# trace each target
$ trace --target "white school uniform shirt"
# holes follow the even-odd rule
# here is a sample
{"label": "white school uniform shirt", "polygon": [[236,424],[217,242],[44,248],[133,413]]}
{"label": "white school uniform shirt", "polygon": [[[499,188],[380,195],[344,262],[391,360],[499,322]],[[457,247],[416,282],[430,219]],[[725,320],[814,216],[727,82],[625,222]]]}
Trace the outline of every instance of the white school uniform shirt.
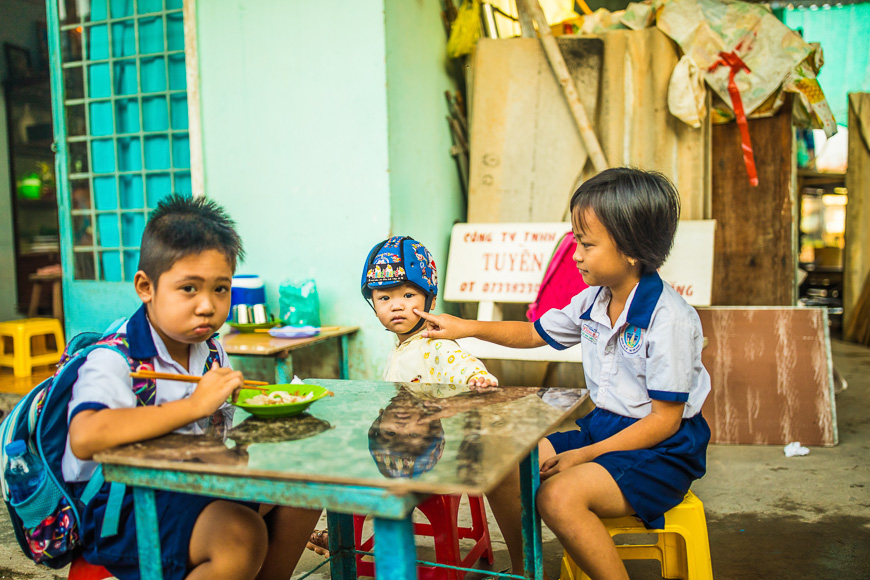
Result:
{"label": "white school uniform shirt", "polygon": [[[106,348],[99,348],[89,353],[86,360],[79,369],[68,407],[68,422],[78,412],[91,409],[97,410],[102,409],[133,408],[139,405],[132,388],[133,382],[128,361],[119,353]],[[118,329],[118,333],[127,334],[132,351],[157,353],[152,359],[155,372],[201,375],[209,353],[206,342],[192,344],[190,350],[189,371],[173,360],[161,338],[148,321],[143,307]],[[96,462],[77,458],[70,449],[69,436],[67,436],[66,447],[62,462],[63,477],[67,482],[86,481],[90,479],[97,466]],[[189,397],[197,384],[157,379],[156,383],[155,406]],[[208,425],[208,417],[173,431],[182,434],[203,434]],[[226,425],[232,424],[233,406],[226,403],[220,407]],[[228,358],[219,341],[215,341],[220,357],[220,367],[229,367]]]}
{"label": "white school uniform shirt", "polygon": [[699,413],[711,387],[710,378],[701,361],[703,342],[702,328],[697,312],[667,284],[656,273],[643,276],[628,298],[624,309],[612,327],[607,311],[611,296],[607,287],[589,287],[579,294],[562,310],[552,309],[535,322],[535,328],[543,339],[554,348],[561,350],[580,343],[585,377],[592,401],[598,407],[626,417],[642,418],[651,413],[651,400],[685,402],[683,418],[690,418]]}
{"label": "white school uniform shirt", "polygon": [[487,371],[484,365],[478,359],[466,352],[454,340],[422,338],[422,332],[426,329],[421,329],[418,333],[403,342],[396,345],[390,353],[383,374],[383,379],[390,382],[451,383],[444,392],[435,393],[437,397],[451,396],[447,391],[457,390],[456,384],[465,385],[473,378],[485,378],[497,383],[497,379]]}

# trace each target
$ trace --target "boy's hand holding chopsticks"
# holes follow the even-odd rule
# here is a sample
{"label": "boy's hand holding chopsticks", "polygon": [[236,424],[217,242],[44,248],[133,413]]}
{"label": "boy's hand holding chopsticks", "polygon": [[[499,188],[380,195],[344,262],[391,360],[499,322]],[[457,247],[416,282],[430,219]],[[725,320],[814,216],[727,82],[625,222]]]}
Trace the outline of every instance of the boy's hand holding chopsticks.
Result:
{"label": "boy's hand holding chopsticks", "polygon": [[231,398],[234,402],[238,396],[238,392],[244,384],[243,373],[227,368],[220,368],[215,361],[212,366],[211,370],[204,374],[189,398],[190,402],[201,412],[203,417],[211,415],[224,403]]}
{"label": "boy's hand holding chopsticks", "polygon": [[[226,368],[221,368],[214,363],[211,370],[204,375],[200,376],[164,373],[148,370],[142,370],[129,373],[132,378],[159,379],[199,383],[191,398],[192,400],[204,387],[205,389],[198,398],[200,402],[204,403],[211,400],[211,395],[226,391],[230,385],[233,385],[218,405],[204,415],[205,417],[213,412],[232,395],[232,401],[236,402],[240,388],[248,388],[260,390],[264,392],[270,390],[263,386],[270,384],[262,381],[244,380],[241,372]],[[207,394],[209,398],[202,398]]]}

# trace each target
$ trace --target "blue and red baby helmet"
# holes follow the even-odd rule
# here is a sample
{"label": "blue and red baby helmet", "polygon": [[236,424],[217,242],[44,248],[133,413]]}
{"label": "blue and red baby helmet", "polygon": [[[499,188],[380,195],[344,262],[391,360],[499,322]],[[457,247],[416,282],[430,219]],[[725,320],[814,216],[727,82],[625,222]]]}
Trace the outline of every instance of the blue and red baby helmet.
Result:
{"label": "blue and red baby helmet", "polygon": [[362,273],[361,292],[366,300],[370,302],[373,289],[385,289],[407,283],[413,284],[426,294],[426,313],[430,310],[438,289],[436,267],[432,255],[422,244],[407,236],[394,236],[374,246],[369,253]]}

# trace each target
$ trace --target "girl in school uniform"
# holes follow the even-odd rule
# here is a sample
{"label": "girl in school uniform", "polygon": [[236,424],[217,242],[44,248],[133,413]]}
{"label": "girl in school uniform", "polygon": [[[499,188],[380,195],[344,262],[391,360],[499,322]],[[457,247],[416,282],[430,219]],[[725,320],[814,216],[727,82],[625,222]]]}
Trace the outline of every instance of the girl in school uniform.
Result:
{"label": "girl in school uniform", "polygon": [[[564,308],[550,310],[536,323],[470,321],[446,315],[419,314],[429,321],[428,337],[453,339],[470,336],[511,347],[533,348],[547,344],[559,350],[581,343],[585,380],[596,409],[577,422],[578,430],[552,434],[538,443],[542,483],[536,500],[540,515],[578,565],[593,579],[629,579],[610,536],[600,519],[636,514],[648,528],[664,527],[664,513],[681,502],[693,481],[704,475],[710,430],[700,411],[710,389],[710,378],[701,361],[703,334],[698,314],[656,273],[671,250],[679,216],[679,196],[672,183],[660,174],[628,168],[608,169],[581,185],[571,199],[573,230],[578,243],[574,258],[585,282],[590,285]],[[490,504],[506,540],[514,573],[523,573],[523,564],[518,471],[513,472],[489,496]]]}

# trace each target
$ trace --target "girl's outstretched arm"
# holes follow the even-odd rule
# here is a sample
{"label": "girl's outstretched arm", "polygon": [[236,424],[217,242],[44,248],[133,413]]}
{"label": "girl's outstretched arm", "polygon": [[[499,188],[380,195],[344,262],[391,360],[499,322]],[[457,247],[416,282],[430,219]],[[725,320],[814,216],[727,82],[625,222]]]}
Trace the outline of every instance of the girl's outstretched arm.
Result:
{"label": "girl's outstretched arm", "polygon": [[158,405],[129,408],[108,408],[97,410],[84,410],[76,414],[70,423],[69,431],[70,445],[73,454],[80,459],[89,460],[96,453],[119,445],[141,441],[164,435],[214,413],[243,383],[243,373],[231,369],[214,367],[205,374],[190,397]]}
{"label": "girl's outstretched arm", "polygon": [[452,339],[470,337],[476,338],[504,346],[515,348],[531,348],[543,346],[547,343],[537,332],[532,323],[517,321],[480,321],[463,319],[446,314],[435,315],[414,309],[414,313],[426,319],[428,328],[422,335],[426,338],[435,338]]}

